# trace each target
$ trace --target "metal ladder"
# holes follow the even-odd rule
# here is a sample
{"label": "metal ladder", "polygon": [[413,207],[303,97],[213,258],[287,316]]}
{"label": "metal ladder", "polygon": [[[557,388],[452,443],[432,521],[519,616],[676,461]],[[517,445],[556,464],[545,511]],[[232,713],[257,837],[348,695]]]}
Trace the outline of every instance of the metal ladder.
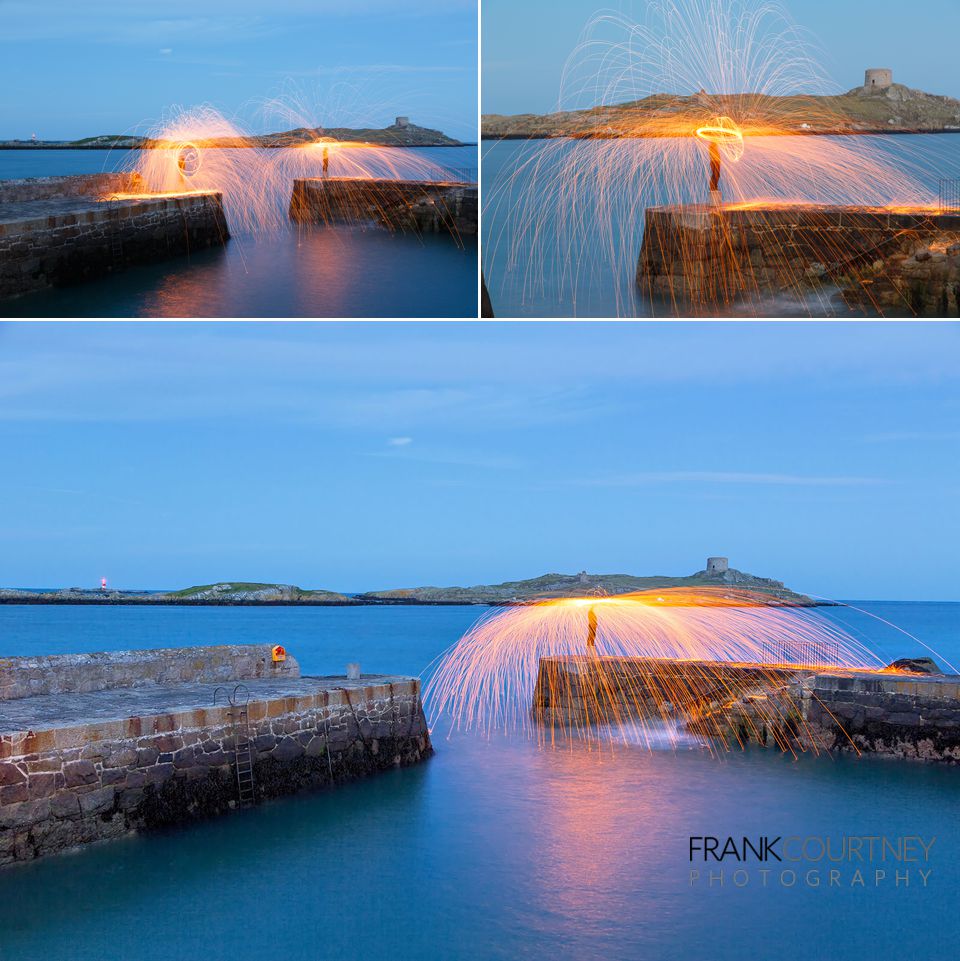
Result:
{"label": "metal ladder", "polygon": [[[234,768],[237,793],[237,805],[239,810],[254,805],[256,800],[253,769],[252,748],[249,725],[248,710],[250,694],[245,684],[237,684],[231,695],[226,688],[218,687],[214,693],[214,707],[218,696],[222,691],[230,706],[231,730],[234,746]],[[244,702],[238,702],[241,695]]]}

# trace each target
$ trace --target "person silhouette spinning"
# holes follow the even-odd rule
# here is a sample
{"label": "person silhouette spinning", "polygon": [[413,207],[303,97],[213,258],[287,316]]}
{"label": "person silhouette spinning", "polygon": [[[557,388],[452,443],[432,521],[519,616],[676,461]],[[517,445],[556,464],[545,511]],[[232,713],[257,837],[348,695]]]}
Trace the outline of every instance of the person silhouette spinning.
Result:
{"label": "person silhouette spinning", "polygon": [[720,201],[721,157],[719,145],[715,141],[711,141],[709,145],[710,169],[711,177],[710,182],[711,202],[715,203]]}

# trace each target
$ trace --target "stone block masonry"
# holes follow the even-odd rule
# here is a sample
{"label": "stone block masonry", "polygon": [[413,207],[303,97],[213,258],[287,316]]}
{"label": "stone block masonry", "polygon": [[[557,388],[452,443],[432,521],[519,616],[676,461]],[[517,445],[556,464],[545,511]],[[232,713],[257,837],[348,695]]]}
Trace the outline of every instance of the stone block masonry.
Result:
{"label": "stone block masonry", "polygon": [[[131,265],[149,263],[211,247],[221,246],[230,238],[219,193],[130,197],[127,192],[138,187],[137,179],[127,175],[96,175],[0,182],[0,298],[10,298],[54,286],[67,285],[95,278]],[[119,192],[125,199],[106,199]]]}
{"label": "stone block masonry", "polygon": [[272,645],[225,646],[6,658],[0,658],[0,702],[54,694],[73,695],[115,689],[172,686],[183,683],[221,683],[260,679],[296,678],[300,676],[299,663],[291,656],[279,662],[272,661]]}
{"label": "stone block masonry", "polygon": [[960,214],[872,208],[750,204],[710,207],[690,205],[647,209],[644,237],[637,270],[637,285],[656,302],[667,302],[670,312],[715,312],[718,307],[755,302],[781,292],[799,298],[840,289],[848,301],[882,315],[956,316],[960,308],[960,246],[956,245]]}
{"label": "stone block masonry", "polygon": [[696,731],[743,744],[751,741],[782,749],[860,753],[953,764],[960,763],[960,675],[890,673],[781,665],[764,665],[622,657],[541,659],[531,711],[535,722],[574,729],[598,723],[622,723],[634,718],[661,720],[668,716],[682,722],[697,717]]}
{"label": "stone block masonry", "polygon": [[86,198],[95,201],[114,193],[132,193],[143,189],[142,177],[134,173],[101,173],[99,174],[30,178],[15,180],[0,180],[0,206],[38,201]]}
{"label": "stone block masonry", "polygon": [[[332,785],[424,759],[433,753],[416,678],[371,675],[354,680],[338,677],[301,677],[292,657],[277,665],[262,656],[269,648],[256,646],[87,655],[72,665],[60,664],[48,692],[0,700],[0,865],[29,860],[82,844],[225,813],[238,805],[234,760],[237,732],[250,738],[256,800]],[[231,694],[238,683],[236,704],[247,704],[247,727],[221,695],[214,702],[219,680],[222,694]],[[137,665],[154,677],[144,683],[131,683]],[[18,673],[18,658],[3,661],[4,676]],[[26,672],[33,675],[40,659],[23,659]],[[92,676],[92,661],[107,662]]]}
{"label": "stone block masonry", "polygon": [[909,759],[960,764],[960,675],[920,676],[834,675],[825,672],[800,681],[801,715],[811,736],[834,751],[874,753]]}
{"label": "stone block masonry", "polygon": [[478,189],[476,184],[357,178],[316,178],[295,180],[290,205],[290,218],[297,222],[329,225],[338,224],[376,224],[390,229],[420,233],[448,232],[456,238],[476,235],[478,231]]}

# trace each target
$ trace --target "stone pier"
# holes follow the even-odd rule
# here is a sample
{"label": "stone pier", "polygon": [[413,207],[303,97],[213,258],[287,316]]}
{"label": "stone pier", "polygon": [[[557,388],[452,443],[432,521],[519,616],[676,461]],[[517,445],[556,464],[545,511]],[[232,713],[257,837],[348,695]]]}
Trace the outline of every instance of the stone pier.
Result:
{"label": "stone pier", "polygon": [[[274,660],[270,646],[253,645],[0,660],[0,865],[29,860],[86,843],[225,813],[239,805],[235,747],[249,738],[254,801],[337,784],[393,767],[417,763],[433,753],[416,678],[364,674],[358,679],[301,676],[296,659]],[[246,707],[246,727],[238,709]]]}
{"label": "stone pier", "polygon": [[531,713],[538,724],[578,730],[592,725],[621,724],[643,720],[687,723],[693,732],[743,745],[750,741],[783,750],[831,751],[872,754],[960,764],[960,675],[930,674],[647,658],[585,656],[541,659]]}
{"label": "stone pier", "polygon": [[[0,298],[14,297],[53,286],[67,285],[94,278],[131,265],[153,262],[226,243],[229,234],[219,193],[192,193],[136,197],[143,185],[135,174],[102,174],[81,176],[0,181]],[[124,199],[109,199],[118,194]]]}
{"label": "stone pier", "polygon": [[[692,205],[653,208],[646,210],[644,238],[637,270],[637,283],[646,295],[673,313],[706,312],[739,304],[748,305],[777,293],[799,298],[838,287],[849,302],[883,315],[957,316],[960,312],[960,214],[933,211],[790,204],[736,204],[713,207]],[[901,265],[919,254],[918,262],[904,270]]]}
{"label": "stone pier", "polygon": [[[815,672],[804,677],[798,676],[787,686],[770,695],[798,706],[798,725],[793,733],[800,748],[852,753],[877,754],[916,760],[960,764],[960,675],[902,675],[871,672]],[[742,717],[748,720],[756,705],[747,700],[730,708],[731,721],[737,723]],[[776,740],[760,726],[747,724],[751,739],[770,746]]]}
{"label": "stone pier", "polygon": [[420,233],[448,232],[456,237],[477,235],[478,229],[478,184],[339,177],[323,178],[298,179],[294,181],[289,214],[294,221],[327,225],[342,224],[376,224],[390,229]]}

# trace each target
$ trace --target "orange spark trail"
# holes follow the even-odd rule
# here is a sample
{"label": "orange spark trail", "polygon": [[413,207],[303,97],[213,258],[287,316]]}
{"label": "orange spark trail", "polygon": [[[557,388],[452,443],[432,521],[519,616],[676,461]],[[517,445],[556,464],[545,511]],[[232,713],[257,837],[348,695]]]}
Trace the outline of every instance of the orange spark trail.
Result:
{"label": "orange spark trail", "polygon": [[181,196],[209,192],[221,192],[232,233],[256,236],[287,227],[293,180],[326,176],[347,177],[370,181],[385,180],[445,181],[453,179],[449,170],[413,150],[354,141],[338,141],[324,134],[323,128],[281,101],[271,101],[265,112],[300,124],[281,148],[258,146],[248,131],[209,105],[186,109],[179,108],[149,132],[150,148],[132,152],[125,169],[138,176],[143,189],[138,193],[115,193],[101,199],[114,200]]}
{"label": "orange spark trail", "polygon": [[517,732],[555,739],[556,730],[545,731],[536,709],[537,700],[576,705],[575,716],[566,718],[569,734],[600,740],[620,739],[628,728],[632,739],[649,744],[662,737],[664,724],[674,725],[667,737],[680,738],[682,725],[707,741],[724,735],[722,708],[749,697],[756,713],[768,712],[771,726],[782,726],[793,709],[782,693],[787,681],[800,670],[883,671],[883,662],[847,632],[810,609],[771,605],[769,596],[723,588],[656,590],[622,596],[557,599],[497,610],[479,620],[442,658],[426,686],[425,699],[436,723],[442,718],[453,729],[475,730],[484,735]]}
{"label": "orange spark trail", "polygon": [[[631,313],[639,237],[647,207],[704,204],[709,197],[711,147],[719,147],[725,161],[721,188],[723,204],[742,209],[764,197],[780,204],[851,205],[895,211],[934,208],[937,198],[925,183],[919,156],[894,161],[876,137],[864,136],[810,136],[814,131],[851,131],[851,123],[831,96],[836,93],[811,51],[810,39],[792,22],[782,5],[751,0],[649,0],[646,22],[640,24],[613,13],[592,19],[566,65],[556,111],[566,114],[561,133],[523,152],[503,181],[485,191],[484,216],[498,227],[487,235],[484,255],[490,268],[500,249],[509,275],[499,282],[519,287],[522,301],[553,295],[579,302],[595,277],[598,263],[614,265],[609,283],[616,291],[619,314]],[[838,264],[853,258],[859,251],[839,251]],[[711,313],[709,302],[689,307],[695,313]],[[803,289],[789,291],[803,300]]]}

